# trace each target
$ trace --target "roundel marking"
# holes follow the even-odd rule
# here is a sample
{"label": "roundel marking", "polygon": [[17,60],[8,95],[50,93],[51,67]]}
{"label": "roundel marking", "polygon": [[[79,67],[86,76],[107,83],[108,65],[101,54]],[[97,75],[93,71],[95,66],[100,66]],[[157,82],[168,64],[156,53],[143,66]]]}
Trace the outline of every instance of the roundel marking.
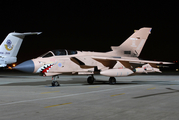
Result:
{"label": "roundel marking", "polygon": [[63,65],[60,63],[57,65],[60,67]]}

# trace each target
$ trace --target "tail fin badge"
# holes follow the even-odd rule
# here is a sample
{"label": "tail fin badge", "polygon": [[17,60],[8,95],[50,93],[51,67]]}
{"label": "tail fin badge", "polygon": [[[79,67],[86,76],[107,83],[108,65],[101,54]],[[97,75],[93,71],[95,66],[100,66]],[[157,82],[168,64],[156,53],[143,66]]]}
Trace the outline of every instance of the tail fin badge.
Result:
{"label": "tail fin badge", "polygon": [[[138,38],[130,38],[131,41],[132,39],[132,45],[130,46],[134,47],[137,47],[135,42],[136,40],[137,42]],[[140,40],[140,37],[139,38]]]}
{"label": "tail fin badge", "polygon": [[12,41],[11,40],[7,40],[6,44],[5,45],[6,50],[11,51],[13,48]]}

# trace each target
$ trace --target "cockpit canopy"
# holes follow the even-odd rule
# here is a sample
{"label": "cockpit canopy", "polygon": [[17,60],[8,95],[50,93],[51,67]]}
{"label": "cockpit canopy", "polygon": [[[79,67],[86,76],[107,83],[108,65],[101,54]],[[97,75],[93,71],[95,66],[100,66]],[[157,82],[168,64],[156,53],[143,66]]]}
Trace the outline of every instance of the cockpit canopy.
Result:
{"label": "cockpit canopy", "polygon": [[47,57],[58,56],[71,55],[77,54],[77,51],[75,50],[67,50],[63,49],[59,49],[57,50],[53,50],[46,53],[40,56],[40,57],[44,58]]}

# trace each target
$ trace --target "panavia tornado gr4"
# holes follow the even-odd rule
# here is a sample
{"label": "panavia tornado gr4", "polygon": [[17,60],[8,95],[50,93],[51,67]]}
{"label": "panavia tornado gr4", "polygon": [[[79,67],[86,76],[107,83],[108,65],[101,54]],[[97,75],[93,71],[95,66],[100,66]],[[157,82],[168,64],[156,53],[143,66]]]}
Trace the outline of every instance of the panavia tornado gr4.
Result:
{"label": "panavia tornado gr4", "polygon": [[[22,63],[16,66],[15,69],[26,72],[35,73],[40,73],[40,75],[45,76],[52,76],[52,86],[59,86],[59,84],[56,79],[60,76],[58,75],[67,74],[84,74],[89,75],[87,81],[90,85],[91,84],[95,81],[94,74],[97,73],[105,76],[109,76],[109,83],[115,85],[116,81],[115,77],[126,76],[133,75],[131,74],[138,73],[157,72],[161,72],[157,67],[156,69],[156,64],[171,64],[168,62],[159,62],[155,61],[139,60],[138,58],[145,43],[151,31],[151,28],[145,27],[135,31],[130,37],[119,46],[114,47],[114,46],[111,47],[112,51],[106,52],[88,52],[72,50],[63,50],[65,49],[53,50],[48,52],[34,59],[29,60]],[[142,64],[140,68],[136,68],[135,69],[134,64]]]}

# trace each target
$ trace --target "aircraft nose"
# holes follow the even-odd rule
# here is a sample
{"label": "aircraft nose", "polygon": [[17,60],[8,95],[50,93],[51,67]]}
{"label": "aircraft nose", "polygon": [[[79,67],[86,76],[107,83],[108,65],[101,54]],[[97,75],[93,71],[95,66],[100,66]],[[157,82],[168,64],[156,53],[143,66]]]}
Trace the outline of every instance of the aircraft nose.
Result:
{"label": "aircraft nose", "polygon": [[26,72],[33,73],[34,71],[35,66],[33,61],[31,60],[27,60],[29,61],[26,61],[20,64],[13,68],[18,70],[21,71]]}

